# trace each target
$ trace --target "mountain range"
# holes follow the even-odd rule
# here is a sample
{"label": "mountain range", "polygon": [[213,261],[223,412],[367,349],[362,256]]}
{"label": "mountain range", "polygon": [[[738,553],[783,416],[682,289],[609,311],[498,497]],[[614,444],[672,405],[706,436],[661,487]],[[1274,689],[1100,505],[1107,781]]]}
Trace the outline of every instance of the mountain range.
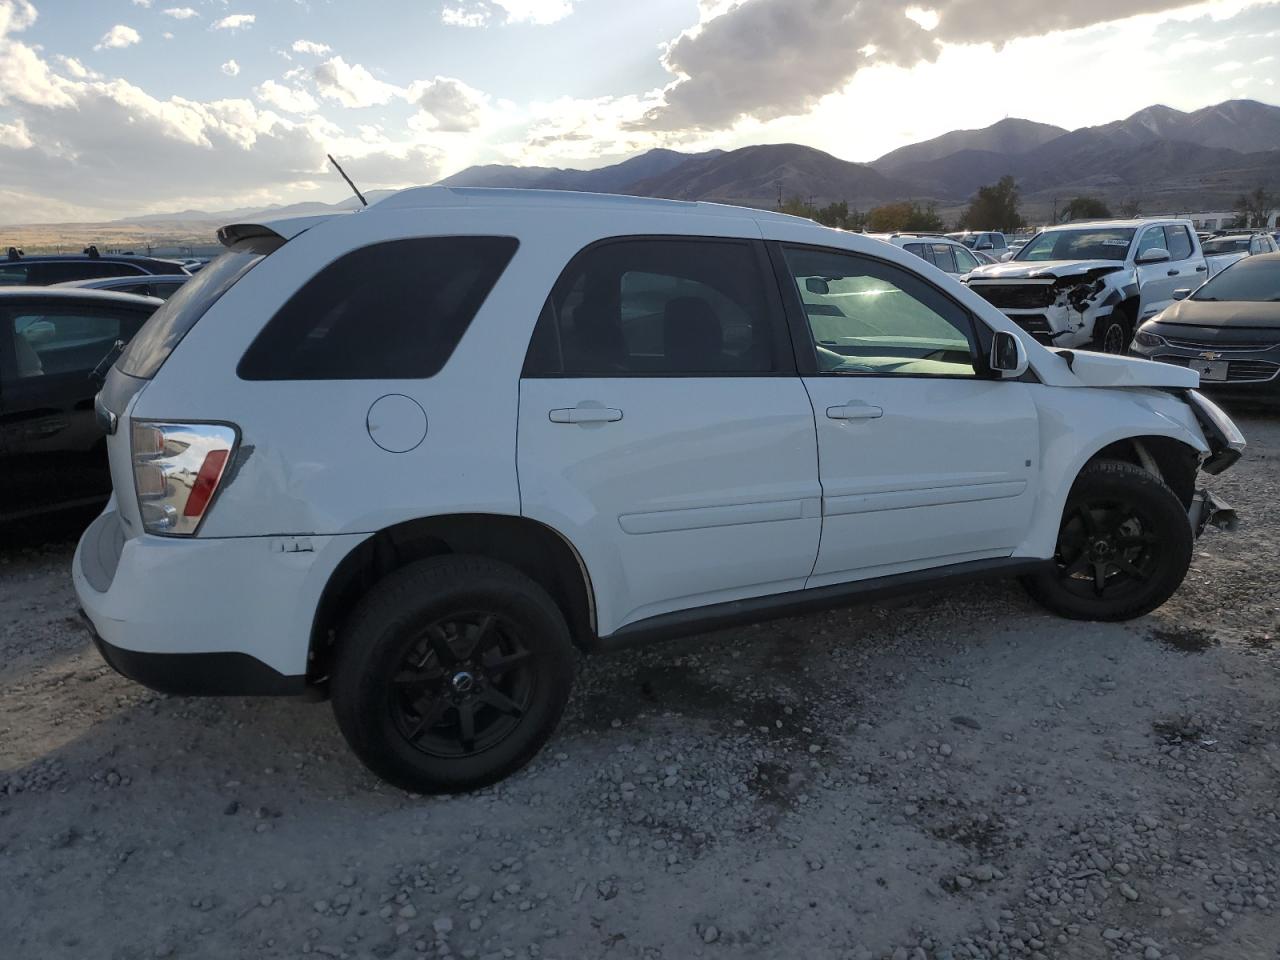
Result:
{"label": "mountain range", "polygon": [[[898,199],[935,203],[946,218],[961,210],[978,187],[1012,174],[1020,186],[1025,216],[1046,219],[1051,210],[1075,196],[1094,196],[1115,205],[1133,202],[1145,213],[1231,208],[1236,197],[1261,185],[1280,190],[1280,107],[1249,100],[1233,100],[1188,113],[1156,104],[1122,120],[1072,131],[1025,119],[1007,118],[982,129],[954,131],[892,151],[869,163],[854,163],[813,148],[793,143],[756,145],[694,154],[657,148],[614,164],[589,170],[491,164],[470,167],[440,181],[442,185],[578,190],[772,207],[782,198],[798,197],[819,205],[841,200],[860,210]],[[159,229],[164,223],[232,222],[266,216],[298,216],[356,207],[352,197],[338,204],[312,202],[273,207],[151,215],[120,221]],[[371,202],[391,191],[371,191]],[[358,165],[351,172],[359,180]]]}

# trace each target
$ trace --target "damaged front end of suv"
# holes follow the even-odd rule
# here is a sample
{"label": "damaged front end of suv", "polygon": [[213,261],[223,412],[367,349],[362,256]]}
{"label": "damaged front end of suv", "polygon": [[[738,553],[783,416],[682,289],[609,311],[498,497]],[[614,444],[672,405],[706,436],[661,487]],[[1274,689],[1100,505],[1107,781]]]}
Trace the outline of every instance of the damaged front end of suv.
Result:
{"label": "damaged front end of suv", "polygon": [[[1128,342],[1128,317],[1123,314],[1122,303],[1136,293],[1136,282],[1120,263],[1072,263],[1059,265],[1016,265],[1022,269],[996,268],[980,276],[972,276],[968,282],[971,288],[1043,344],[1060,347],[1092,346],[1113,353],[1122,353]],[[1117,322],[1109,324],[1104,320],[1114,314]]]}

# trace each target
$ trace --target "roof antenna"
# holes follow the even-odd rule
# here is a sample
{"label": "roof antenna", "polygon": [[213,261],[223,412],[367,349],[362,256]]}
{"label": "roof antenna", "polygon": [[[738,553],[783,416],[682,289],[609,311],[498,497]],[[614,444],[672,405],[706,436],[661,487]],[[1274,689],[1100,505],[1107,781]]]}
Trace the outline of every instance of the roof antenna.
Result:
{"label": "roof antenna", "polygon": [[351,188],[364,207],[368,206],[367,200],[351,179],[345,172],[331,154],[327,154],[327,158],[336,169]]}

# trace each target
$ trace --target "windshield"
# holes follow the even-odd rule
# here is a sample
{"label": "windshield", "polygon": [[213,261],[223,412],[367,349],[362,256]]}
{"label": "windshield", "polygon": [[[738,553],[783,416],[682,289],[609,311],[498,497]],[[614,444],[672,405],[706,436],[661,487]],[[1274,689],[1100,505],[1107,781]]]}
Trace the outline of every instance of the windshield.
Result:
{"label": "windshield", "polygon": [[176,346],[208,309],[255,265],[284,242],[279,237],[241,241],[215,259],[184,284],[152,316],[131,341],[117,363],[118,368],[128,376],[151,379]]}
{"label": "windshield", "polygon": [[1209,301],[1280,302],[1280,259],[1256,257],[1251,257],[1235,263],[1201,286],[1189,299],[1198,301]]}
{"label": "windshield", "polygon": [[1134,228],[1085,228],[1077,229],[1050,230],[1040,233],[1019,250],[1013,259],[1019,261],[1098,260],[1124,261],[1135,232]]}
{"label": "windshield", "polygon": [[954,233],[946,234],[947,238],[954,240],[962,244],[972,250],[977,244],[977,234]]}
{"label": "windshield", "polygon": [[1202,248],[1205,255],[1223,254],[1243,251],[1248,252],[1250,242],[1249,238],[1221,238],[1203,242]]}

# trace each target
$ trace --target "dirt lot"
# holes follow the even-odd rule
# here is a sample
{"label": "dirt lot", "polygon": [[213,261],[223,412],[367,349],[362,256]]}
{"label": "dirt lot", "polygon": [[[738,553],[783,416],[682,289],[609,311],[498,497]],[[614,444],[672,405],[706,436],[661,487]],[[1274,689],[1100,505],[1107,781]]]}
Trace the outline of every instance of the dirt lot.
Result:
{"label": "dirt lot", "polygon": [[258,957],[779,958],[1173,957],[1280,958],[1280,688],[1280,591],[1280,420],[1248,418],[1248,459],[1211,485],[1241,510],[1241,530],[1202,539],[1189,581],[1162,611],[1127,625],[1073,624],[1040,613],[1013,584],[999,584],[738,630],[586,663],[568,722],[532,767],[500,786],[462,799],[420,799],[380,785],[349,755],[326,705],[279,701],[174,699],[150,694],[106,669],[77,624],[68,574],[72,542],[0,548],[0,956],[8,958]]}

